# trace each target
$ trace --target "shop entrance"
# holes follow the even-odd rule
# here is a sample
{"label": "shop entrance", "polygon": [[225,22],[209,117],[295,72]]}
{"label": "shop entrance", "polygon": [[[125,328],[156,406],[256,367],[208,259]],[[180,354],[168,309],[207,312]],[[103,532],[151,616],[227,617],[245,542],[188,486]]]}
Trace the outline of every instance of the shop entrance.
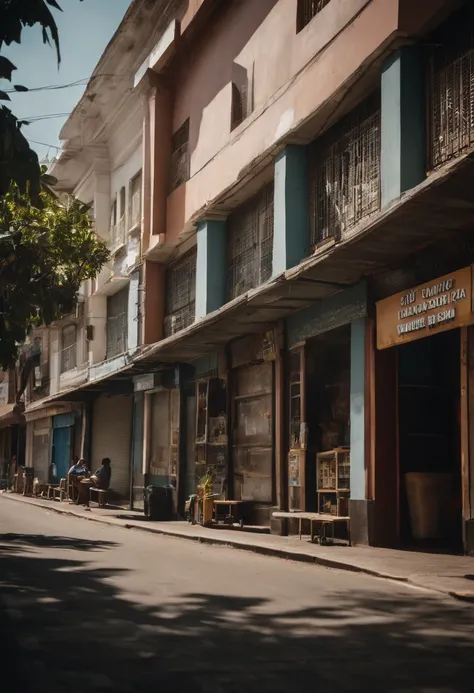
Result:
{"label": "shop entrance", "polygon": [[308,339],[303,346],[290,351],[289,372],[289,423],[290,445],[288,464],[289,488],[289,509],[346,516],[348,512],[350,489],[349,461],[350,457],[350,386],[351,326],[347,325]]}
{"label": "shop entrance", "polygon": [[460,337],[459,330],[453,330],[397,346],[398,414],[398,480],[399,486],[398,521],[400,538],[403,544],[435,549],[444,548],[462,551],[462,502],[460,428]]}

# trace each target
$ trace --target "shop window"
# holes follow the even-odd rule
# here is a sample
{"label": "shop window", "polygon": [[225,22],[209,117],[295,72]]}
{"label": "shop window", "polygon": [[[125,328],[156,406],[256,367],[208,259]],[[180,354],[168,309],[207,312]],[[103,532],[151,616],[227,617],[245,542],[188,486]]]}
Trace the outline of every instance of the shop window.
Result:
{"label": "shop window", "polygon": [[273,182],[266,186],[254,197],[239,208],[229,217],[228,224],[227,248],[228,270],[228,299],[231,300],[269,280],[272,274],[273,266],[274,199],[274,187]]}
{"label": "shop window", "polygon": [[429,75],[429,160],[428,165],[430,169],[438,167],[461,154],[474,144],[474,33],[472,29],[474,18],[474,8],[466,6],[441,27],[431,38],[429,42],[432,47]]}
{"label": "shop window", "polygon": [[128,286],[123,289],[112,296],[107,298],[107,349],[106,358],[110,359],[120,355],[126,351],[128,347],[128,304],[129,288]]}
{"label": "shop window", "polygon": [[137,175],[132,178],[130,182],[129,207],[129,214],[128,227],[131,229],[137,226],[141,223],[142,189],[142,175],[141,170]]}
{"label": "shop window", "polygon": [[171,174],[171,192],[188,180],[190,172],[189,168],[189,126],[190,122],[188,118],[173,136],[172,141]]}
{"label": "shop window", "polygon": [[380,92],[375,93],[310,145],[309,160],[309,169],[311,224],[312,245],[316,246],[330,237],[340,238],[342,233],[380,210]]}
{"label": "shop window", "polygon": [[212,378],[205,380],[199,381],[196,386],[197,403],[196,420],[196,485],[206,472],[211,472],[213,483],[213,492],[220,494],[227,492],[225,487],[227,475],[227,380],[220,378]]}
{"label": "shop window", "polygon": [[62,329],[61,338],[61,373],[69,371],[77,367],[77,328],[75,324],[66,326]]}
{"label": "shop window", "polygon": [[306,26],[307,26],[316,15],[323,10],[325,6],[329,4],[330,0],[298,0],[297,7],[297,34]]}
{"label": "shop window", "polygon": [[165,336],[170,336],[184,329],[193,323],[195,319],[196,271],[197,247],[185,254],[185,255],[168,269],[166,283],[166,304],[165,329]]}

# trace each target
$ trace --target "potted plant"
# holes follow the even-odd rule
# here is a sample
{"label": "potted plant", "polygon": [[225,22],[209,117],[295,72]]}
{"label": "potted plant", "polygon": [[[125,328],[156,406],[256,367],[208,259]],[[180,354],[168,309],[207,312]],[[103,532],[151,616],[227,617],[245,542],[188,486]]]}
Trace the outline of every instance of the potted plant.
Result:
{"label": "potted plant", "polygon": [[213,472],[207,469],[206,473],[199,478],[197,488],[198,496],[202,505],[202,522],[203,526],[209,526],[212,524],[213,514],[213,505],[214,503],[212,493],[214,478]]}

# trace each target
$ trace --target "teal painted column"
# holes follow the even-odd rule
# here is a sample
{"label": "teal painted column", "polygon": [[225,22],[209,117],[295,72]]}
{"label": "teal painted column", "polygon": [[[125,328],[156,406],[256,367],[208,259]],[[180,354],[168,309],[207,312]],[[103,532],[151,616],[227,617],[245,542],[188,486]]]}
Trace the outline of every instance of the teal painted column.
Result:
{"label": "teal painted column", "polygon": [[351,502],[365,500],[365,380],[365,349],[366,331],[365,318],[361,318],[351,323],[351,367],[350,390],[350,437],[351,459],[350,485],[351,491]]}
{"label": "teal painted column", "polygon": [[307,147],[289,145],[275,158],[274,185],[274,228],[273,251],[273,277],[298,264],[309,254],[310,237],[309,228],[309,193],[307,163]]}
{"label": "teal painted column", "polygon": [[382,208],[398,198],[401,194],[422,182],[426,176],[426,137],[424,64],[421,49],[417,46],[405,46],[398,50],[387,60],[382,69],[381,82],[381,202]]}
{"label": "teal painted column", "polygon": [[226,222],[222,220],[205,220],[198,223],[197,240],[196,287],[196,321],[226,304],[226,281],[227,273],[226,250]]}

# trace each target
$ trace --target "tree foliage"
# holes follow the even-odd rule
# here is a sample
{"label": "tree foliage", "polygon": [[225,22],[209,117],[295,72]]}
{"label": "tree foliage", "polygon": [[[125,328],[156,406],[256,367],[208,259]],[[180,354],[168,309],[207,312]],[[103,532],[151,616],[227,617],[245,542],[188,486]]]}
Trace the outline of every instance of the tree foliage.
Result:
{"label": "tree foliage", "polygon": [[96,277],[109,255],[107,248],[94,232],[87,206],[71,197],[65,204],[46,191],[40,193],[41,206],[34,206],[28,197],[20,194],[19,189],[14,186],[0,201],[0,366],[6,368],[16,359],[17,345],[22,342],[33,327],[50,323],[73,310],[81,283],[88,279]]}
{"label": "tree foliage", "polygon": [[[28,193],[33,203],[40,204],[40,168],[37,155],[31,148],[21,129],[25,123],[18,120],[7,106],[3,105],[0,108],[0,197],[8,193],[13,180],[22,195]],[[54,44],[59,64],[61,58],[57,25],[49,7],[61,10],[60,6],[56,0],[0,0],[0,51],[13,43],[21,43],[23,29],[39,24],[42,29],[44,43]],[[16,66],[0,53],[0,78],[11,82]],[[0,101],[11,100],[6,92],[0,90]],[[18,92],[28,90],[20,85],[13,85]]]}

